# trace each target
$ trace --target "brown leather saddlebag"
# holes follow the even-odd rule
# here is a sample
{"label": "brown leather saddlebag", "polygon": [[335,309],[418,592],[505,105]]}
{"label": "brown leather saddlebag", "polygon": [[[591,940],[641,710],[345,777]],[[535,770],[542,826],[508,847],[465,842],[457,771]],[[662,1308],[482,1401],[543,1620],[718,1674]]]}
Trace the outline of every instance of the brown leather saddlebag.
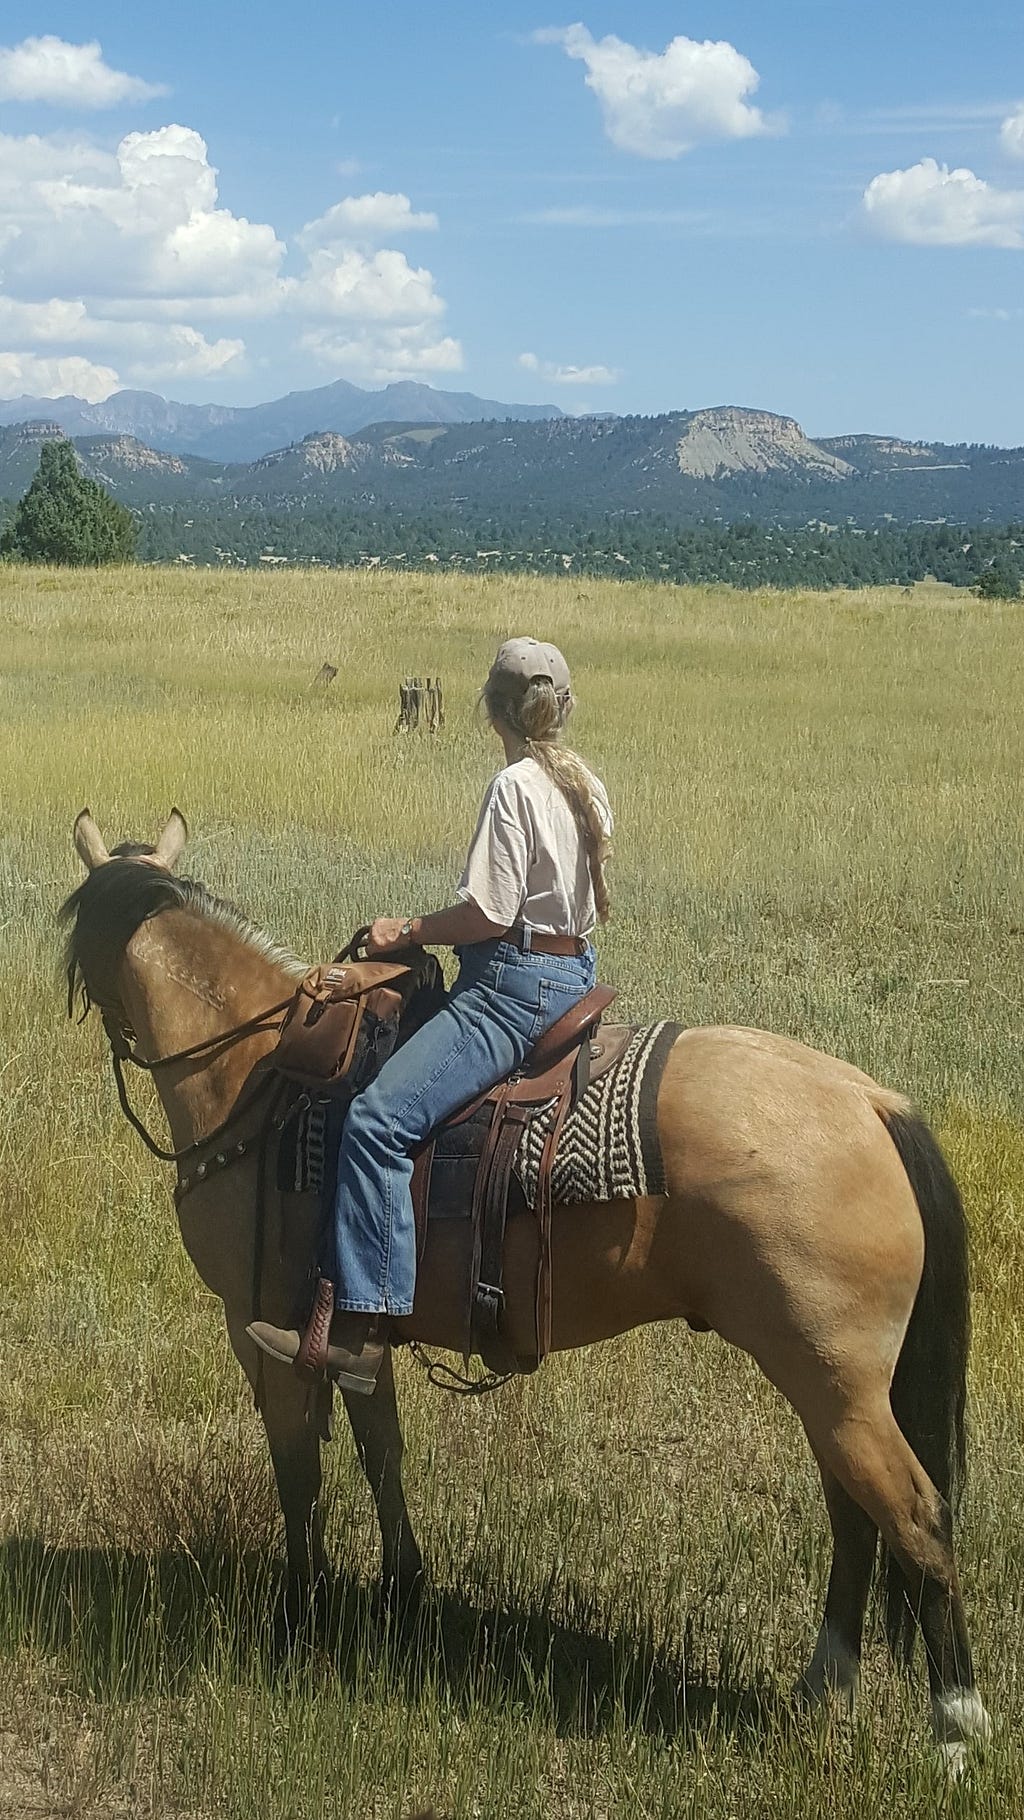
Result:
{"label": "brown leather saddlebag", "polygon": [[410,999],[425,987],[424,975],[437,964],[421,950],[407,951],[395,961],[348,959],[348,949],[332,963],[312,969],[299,984],[271,1062],[276,1071],[322,1093],[349,1097],[368,1085],[398,1043],[403,1012]]}

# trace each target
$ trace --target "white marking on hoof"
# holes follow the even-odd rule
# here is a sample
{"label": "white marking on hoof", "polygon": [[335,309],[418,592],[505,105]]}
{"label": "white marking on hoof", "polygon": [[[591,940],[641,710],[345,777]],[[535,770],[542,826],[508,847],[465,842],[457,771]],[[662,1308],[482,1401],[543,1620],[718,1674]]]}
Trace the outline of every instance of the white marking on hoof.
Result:
{"label": "white marking on hoof", "polygon": [[940,1760],[950,1782],[957,1782],[962,1778],[966,1765],[968,1754],[968,1746],[963,1743],[944,1743],[939,1746]]}
{"label": "white marking on hoof", "polygon": [[849,1714],[853,1714],[859,1682],[859,1661],[843,1638],[826,1621],[821,1628],[811,1661],[798,1686],[797,1692],[809,1706],[817,1706],[831,1697]]}
{"label": "white marking on hoof", "polygon": [[950,1782],[958,1782],[968,1764],[969,1744],[939,1744],[939,1760]]}
{"label": "white marking on hoof", "polygon": [[933,1699],[932,1708],[934,1734],[950,1778],[957,1779],[962,1774],[970,1745],[984,1743],[990,1738],[992,1730],[991,1720],[976,1689],[970,1688],[945,1693]]}

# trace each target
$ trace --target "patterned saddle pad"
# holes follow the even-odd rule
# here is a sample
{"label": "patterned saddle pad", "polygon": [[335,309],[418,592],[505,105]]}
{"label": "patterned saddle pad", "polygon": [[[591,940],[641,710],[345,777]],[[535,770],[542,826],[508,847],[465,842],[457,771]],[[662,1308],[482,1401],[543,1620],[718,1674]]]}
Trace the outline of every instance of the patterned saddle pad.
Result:
{"label": "patterned saddle pad", "polygon": [[[657,1123],[657,1096],[668,1055],[682,1029],[680,1024],[664,1022],[635,1030],[620,1059],[591,1085],[567,1117],[558,1141],[552,1172],[552,1199],[557,1204],[597,1202],[665,1193],[665,1180]],[[528,1205],[534,1205],[545,1138],[554,1116],[554,1106],[544,1110],[524,1128],[514,1166]]]}
{"label": "patterned saddle pad", "polygon": [[[684,1026],[664,1021],[634,1030],[620,1058],[588,1088],[565,1122],[557,1146],[552,1176],[552,1196],[556,1204],[577,1204],[664,1194],[665,1178],[657,1125],[658,1092],[668,1055]],[[278,1187],[287,1192],[317,1192],[331,1197],[344,1114],[332,1100],[312,1099],[285,1123],[278,1161]],[[486,1138],[490,1110],[485,1106],[471,1118],[436,1132],[429,1204],[430,1219],[470,1216],[476,1166]],[[534,1206],[543,1147],[556,1108],[543,1104],[524,1128],[515,1157],[514,1170],[524,1207]]]}

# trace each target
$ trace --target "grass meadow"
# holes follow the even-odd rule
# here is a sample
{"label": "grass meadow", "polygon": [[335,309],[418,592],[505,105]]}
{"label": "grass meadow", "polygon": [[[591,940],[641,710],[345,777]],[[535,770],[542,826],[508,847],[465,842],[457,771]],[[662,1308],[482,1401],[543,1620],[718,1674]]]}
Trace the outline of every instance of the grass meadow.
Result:
{"label": "grass meadow", "polygon": [[[816,596],[633,585],[352,573],[0,572],[0,1332],[0,1813],[6,1816],[371,1817],[672,1817],[1002,1815],[1024,1807],[1024,1137],[1022,1019],[1024,641],[1020,608],[930,588]],[[70,825],[87,801],[108,839],[153,838],[176,802],[194,829],[185,867],[311,959],[325,957],[371,912],[410,912],[446,901],[497,749],[474,715],[475,694],[499,637],[526,629],[557,639],[571,659],[580,699],[573,739],[606,778],[617,810],[614,919],[602,939],[602,973],[620,987],[623,1014],[769,1026],[840,1054],[915,1096],[935,1122],[964,1189],[973,1230],[975,1303],[970,1482],[958,1536],[981,1689],[998,1727],[990,1751],[951,1792],[928,1751],[923,1665],[897,1673],[873,1629],[857,1722],[795,1720],[787,1697],[816,1634],[828,1564],[827,1527],[813,1466],[795,1419],[746,1359],[684,1329],[650,1329],[566,1360],[477,1404],[448,1399],[399,1357],[410,1502],[434,1585],[413,1644],[389,1634],[376,1605],[373,1513],[345,1431],[327,1451],[329,1534],[339,1573],[339,1635],[330,1649],[281,1661],[271,1645],[282,1550],[267,1453],[214,1303],[193,1274],[177,1237],[167,1168],[151,1160],[119,1115],[97,1019],[79,1029],[65,1020],[55,909],[79,878]],[[443,676],[448,723],[440,737],[393,735],[399,679],[408,672]],[[325,659],[340,671],[326,691],[311,684]]]}

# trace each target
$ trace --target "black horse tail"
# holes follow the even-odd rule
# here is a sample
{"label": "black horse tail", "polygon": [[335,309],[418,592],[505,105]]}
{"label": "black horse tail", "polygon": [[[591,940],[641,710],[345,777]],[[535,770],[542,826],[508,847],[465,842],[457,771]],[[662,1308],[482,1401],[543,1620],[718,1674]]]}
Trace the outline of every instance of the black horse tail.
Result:
{"label": "black horse tail", "polygon": [[[916,1111],[878,1107],[914,1191],[924,1228],[925,1256],[922,1277],[893,1380],[890,1400],[899,1428],[953,1514],[966,1474],[965,1406],[970,1326],[968,1236],[961,1196],[942,1151],[924,1119]],[[886,1634],[893,1653],[909,1661],[917,1628],[909,1585],[895,1557],[886,1548],[882,1563]]]}

